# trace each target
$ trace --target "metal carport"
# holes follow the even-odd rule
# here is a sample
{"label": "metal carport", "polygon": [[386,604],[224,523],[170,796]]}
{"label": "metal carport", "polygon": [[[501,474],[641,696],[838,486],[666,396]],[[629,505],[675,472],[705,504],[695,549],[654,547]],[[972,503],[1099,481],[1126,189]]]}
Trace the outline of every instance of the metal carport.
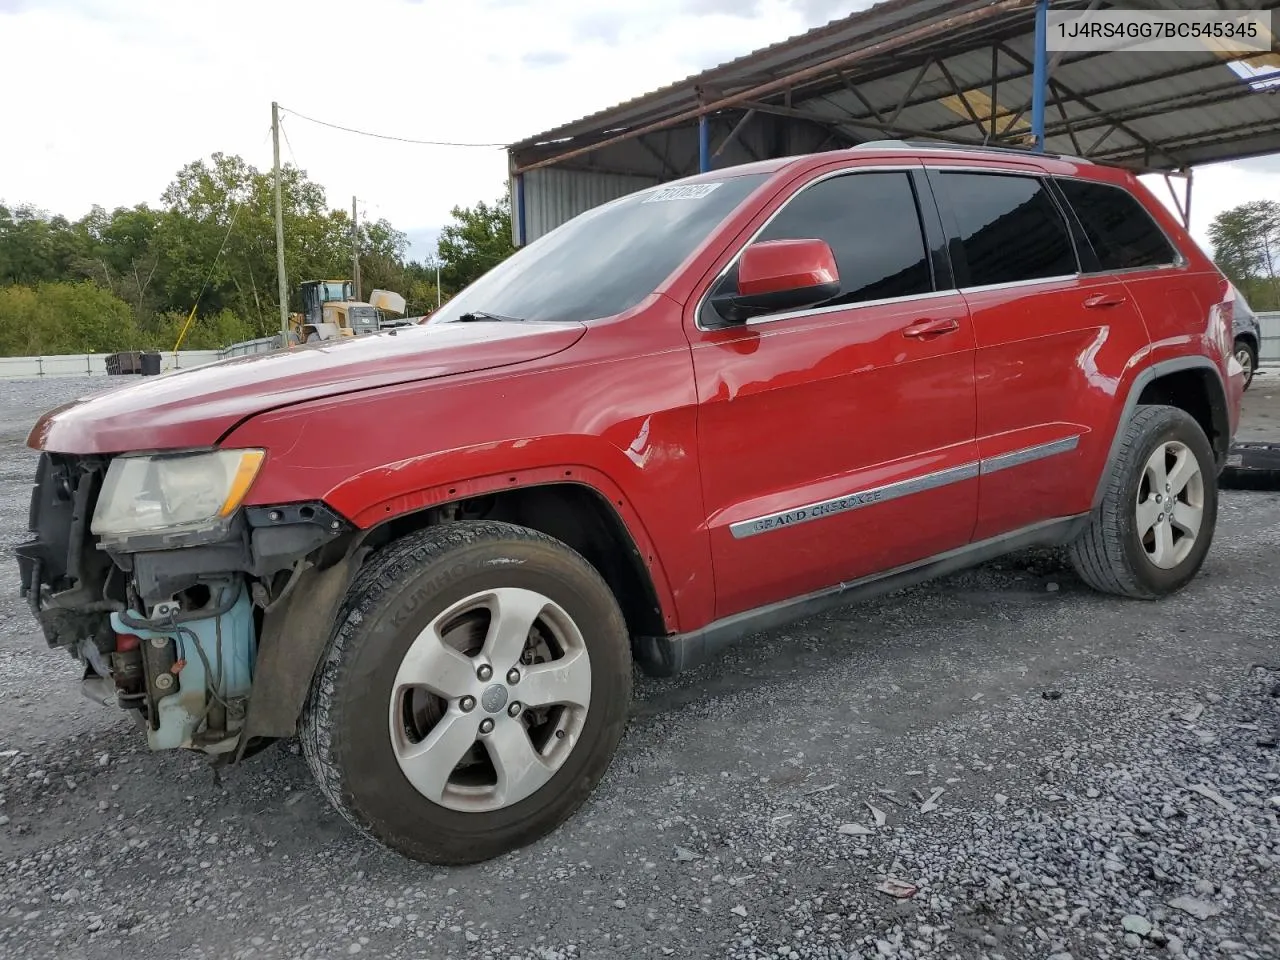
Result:
{"label": "metal carport", "polygon": [[[515,243],[527,243],[592,206],[637,189],[705,170],[761,159],[844,147],[892,137],[925,138],[966,144],[1013,145],[1186,177],[1184,198],[1173,197],[1185,221],[1189,219],[1193,165],[1280,152],[1280,59],[1273,37],[1271,53],[1228,53],[1206,43],[1202,52],[1047,54],[1044,25],[1049,0],[890,0],[508,147]],[[1204,10],[1205,0],[1150,0],[1117,4],[1096,0],[1061,0],[1055,10],[1117,9]],[[1222,9],[1275,9],[1275,0],[1216,0]]]}

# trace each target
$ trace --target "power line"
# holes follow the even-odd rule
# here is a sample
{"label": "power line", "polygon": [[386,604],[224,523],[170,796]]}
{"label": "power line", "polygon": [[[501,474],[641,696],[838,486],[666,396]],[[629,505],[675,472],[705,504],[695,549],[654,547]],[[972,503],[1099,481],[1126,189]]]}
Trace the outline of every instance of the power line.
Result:
{"label": "power line", "polygon": [[425,140],[394,136],[361,130],[310,117],[281,106],[280,110],[298,117],[303,120],[341,131],[373,138],[419,145],[468,148],[500,148],[508,145],[504,143],[485,143]]}
{"label": "power line", "polygon": [[280,123],[280,130],[283,136],[291,158],[296,169],[301,170],[288,137],[287,130],[284,124]]}
{"label": "power line", "polygon": [[211,280],[219,260],[227,245],[239,213],[244,204],[243,199],[234,207],[227,231],[213,261],[202,285],[194,301],[193,306],[187,319],[180,332],[173,351],[176,353],[194,320],[199,303]]}

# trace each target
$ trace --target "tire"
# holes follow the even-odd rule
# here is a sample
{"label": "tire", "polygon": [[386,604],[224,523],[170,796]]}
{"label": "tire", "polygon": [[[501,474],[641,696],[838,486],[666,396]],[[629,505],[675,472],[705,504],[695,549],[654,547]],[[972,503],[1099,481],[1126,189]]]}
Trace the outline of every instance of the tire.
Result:
{"label": "tire", "polygon": [[321,338],[317,332],[312,331],[307,334],[305,342],[310,343],[315,342],[319,342]]}
{"label": "tire", "polygon": [[[481,862],[530,843],[550,833],[574,813],[607,771],[625,728],[631,696],[632,672],[628,632],[616,599],[594,567],[566,545],[533,530],[504,523],[465,521],[427,529],[390,544],[371,557],[349,590],[304,709],[300,732],[305,757],[323,792],[348,821],[380,843],[412,859],[445,866]],[[550,662],[518,663],[519,674],[513,683],[501,653],[505,641],[508,660],[512,650],[543,651]],[[585,707],[563,705],[540,708],[517,703],[523,693],[532,699],[586,700]],[[450,758],[467,736],[475,738],[458,764],[427,762],[438,756]],[[535,629],[496,630],[494,625],[526,622],[536,609]],[[413,685],[401,695],[406,678],[428,681],[437,692]],[[540,759],[522,766],[530,744]],[[556,683],[547,685],[548,669],[558,670]],[[430,786],[431,799],[409,780]],[[436,695],[446,687],[458,696]]]}
{"label": "tire", "polygon": [[[1203,428],[1185,411],[1168,405],[1141,405],[1123,426],[1118,456],[1108,467],[1103,498],[1087,529],[1068,547],[1075,571],[1090,586],[1102,592],[1140,599],[1155,599],[1179,591],[1196,576],[1211,545],[1216,523],[1218,496],[1215,458]],[[1168,519],[1162,505],[1169,489],[1158,495],[1152,487],[1148,466],[1158,449],[1165,448],[1165,465],[1171,455],[1179,457],[1166,479],[1172,487],[1183,475],[1182,452],[1193,459],[1194,475],[1177,491],[1176,519]],[[1188,545],[1185,526],[1197,505],[1200,511],[1197,530]],[[1161,527],[1167,527],[1169,540],[1161,539]],[[1157,515],[1161,519],[1150,527],[1145,523]]]}
{"label": "tire", "polygon": [[1258,353],[1256,348],[1247,338],[1241,337],[1234,341],[1234,356],[1245,370],[1245,378],[1243,388],[1247,390],[1251,383],[1258,364]]}

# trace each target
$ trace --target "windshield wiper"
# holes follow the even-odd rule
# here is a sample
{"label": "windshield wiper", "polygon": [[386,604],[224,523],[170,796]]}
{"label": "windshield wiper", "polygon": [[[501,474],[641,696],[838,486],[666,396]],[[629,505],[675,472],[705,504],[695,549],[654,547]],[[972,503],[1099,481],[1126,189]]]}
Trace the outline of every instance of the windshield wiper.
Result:
{"label": "windshield wiper", "polygon": [[462,322],[486,321],[509,322],[526,322],[523,318],[507,316],[481,311],[474,311],[462,314],[457,319]]}

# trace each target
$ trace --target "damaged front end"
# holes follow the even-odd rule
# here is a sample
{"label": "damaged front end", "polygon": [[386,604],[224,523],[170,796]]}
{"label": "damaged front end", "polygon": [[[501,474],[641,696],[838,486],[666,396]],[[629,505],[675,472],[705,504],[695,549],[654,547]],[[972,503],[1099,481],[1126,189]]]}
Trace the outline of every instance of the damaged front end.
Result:
{"label": "damaged front end", "polygon": [[[243,754],[253,731],[253,708],[265,718],[260,732],[269,737],[289,734],[320,646],[309,636],[296,658],[286,654],[291,625],[311,619],[300,615],[295,590],[318,591],[307,598],[327,609],[306,611],[330,618],[349,577],[352,548],[359,538],[351,524],[321,503],[240,507],[266,454],[261,451],[204,450],[151,456],[73,456],[43,452],[37,468],[29,516],[31,539],[16,548],[23,593],[50,646],[64,648],[83,665],[82,689],[93,699],[138,712],[152,749],[188,748],[216,755]],[[271,648],[266,658],[277,675],[263,677],[263,635]],[[289,692],[284,705],[264,704],[278,688]]]}

